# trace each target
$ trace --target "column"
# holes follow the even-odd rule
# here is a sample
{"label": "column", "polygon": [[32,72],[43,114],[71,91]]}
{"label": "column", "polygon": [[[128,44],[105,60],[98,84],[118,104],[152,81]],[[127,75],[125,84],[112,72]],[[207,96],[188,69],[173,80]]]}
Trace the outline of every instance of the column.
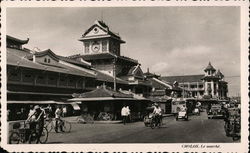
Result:
{"label": "column", "polygon": [[204,95],[208,95],[207,88],[207,82],[204,82]]}
{"label": "column", "polygon": [[211,92],[213,98],[214,94],[214,83],[215,82],[211,81],[211,90],[212,94]]}
{"label": "column", "polygon": [[216,90],[216,94],[219,98],[219,82],[217,82],[216,86],[217,92]]}

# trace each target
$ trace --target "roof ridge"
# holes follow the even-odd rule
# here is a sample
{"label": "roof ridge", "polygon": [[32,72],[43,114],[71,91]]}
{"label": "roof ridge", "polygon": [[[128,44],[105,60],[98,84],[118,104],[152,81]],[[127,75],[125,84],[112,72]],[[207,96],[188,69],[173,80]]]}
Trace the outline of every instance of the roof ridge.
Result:
{"label": "roof ridge", "polygon": [[204,76],[206,74],[196,74],[192,75],[177,75],[165,76],[161,76],[161,78],[166,77],[178,77],[191,76]]}

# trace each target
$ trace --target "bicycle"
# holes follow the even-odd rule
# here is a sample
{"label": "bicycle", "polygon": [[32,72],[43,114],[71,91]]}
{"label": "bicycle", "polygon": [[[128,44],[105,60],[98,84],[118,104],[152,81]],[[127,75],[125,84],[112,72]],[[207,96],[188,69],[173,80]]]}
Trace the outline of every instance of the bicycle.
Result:
{"label": "bicycle", "polygon": [[54,129],[55,129],[54,122],[53,124],[53,120],[54,119],[50,118],[45,120],[45,124],[44,127],[46,127],[49,133],[50,132]]}
{"label": "bicycle", "polygon": [[12,144],[27,143],[31,144],[35,143],[39,143],[40,142],[42,144],[47,142],[48,136],[48,132],[46,128],[44,126],[43,128],[43,132],[42,130],[41,134],[39,138],[39,131],[38,133],[37,129],[29,129],[31,128],[27,125],[31,125],[28,123],[27,124],[24,120],[24,127],[22,128],[20,128],[21,126],[20,122],[13,125],[13,130],[10,135],[9,138],[9,143]]}
{"label": "bicycle", "polygon": [[155,115],[151,118],[150,127],[153,129],[158,126],[159,127],[161,127],[162,123],[162,120],[159,116],[157,120],[157,117]]}
{"label": "bicycle", "polygon": [[[71,123],[67,121],[60,119],[59,122],[60,120],[58,127],[62,126],[62,130],[65,132],[70,132],[71,130]],[[57,122],[53,119],[49,119],[47,120],[47,124],[45,124],[45,126],[48,130],[48,132],[50,132],[54,129],[55,131],[55,122]]]}

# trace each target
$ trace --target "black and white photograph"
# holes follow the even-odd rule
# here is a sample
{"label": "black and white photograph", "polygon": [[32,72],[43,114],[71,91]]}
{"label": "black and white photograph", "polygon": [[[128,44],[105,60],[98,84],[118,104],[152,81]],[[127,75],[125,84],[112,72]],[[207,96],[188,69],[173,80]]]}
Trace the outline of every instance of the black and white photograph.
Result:
{"label": "black and white photograph", "polygon": [[[242,129],[243,122],[247,128],[247,107],[248,99],[242,98],[242,94],[247,97],[246,89],[242,85],[244,71],[242,63],[247,60],[247,54],[242,45],[242,6],[193,6],[121,7],[36,7],[9,7],[5,8],[5,30],[4,37],[5,63],[0,65],[5,67],[5,92],[6,101],[1,100],[1,104],[5,102],[5,117],[1,119],[5,126],[6,143],[9,147],[30,146],[34,145],[39,147],[65,144],[65,147],[72,144],[85,145],[113,144],[117,145],[148,144],[152,145],[163,144],[179,145],[181,149],[210,149],[227,149],[223,145],[232,146],[237,145],[242,147],[239,152],[247,151],[247,140]],[[246,112],[245,119],[242,118],[242,112]]]}

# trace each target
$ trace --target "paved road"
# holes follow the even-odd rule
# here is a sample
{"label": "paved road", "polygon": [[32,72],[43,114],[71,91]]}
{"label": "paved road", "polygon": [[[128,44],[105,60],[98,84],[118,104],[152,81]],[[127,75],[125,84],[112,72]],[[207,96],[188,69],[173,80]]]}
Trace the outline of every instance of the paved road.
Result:
{"label": "paved road", "polygon": [[72,131],[69,133],[58,133],[52,132],[50,133],[48,143],[193,143],[198,142],[202,143],[219,142],[233,142],[231,137],[226,137],[223,127],[224,121],[220,119],[207,119],[207,116],[205,112],[202,112],[201,116],[190,116],[189,121],[179,120],[177,122],[173,116],[164,118],[164,124],[161,128],[152,129],[149,127],[145,127],[143,122],[130,123],[126,125],[120,124],[72,124]]}

